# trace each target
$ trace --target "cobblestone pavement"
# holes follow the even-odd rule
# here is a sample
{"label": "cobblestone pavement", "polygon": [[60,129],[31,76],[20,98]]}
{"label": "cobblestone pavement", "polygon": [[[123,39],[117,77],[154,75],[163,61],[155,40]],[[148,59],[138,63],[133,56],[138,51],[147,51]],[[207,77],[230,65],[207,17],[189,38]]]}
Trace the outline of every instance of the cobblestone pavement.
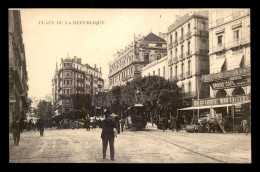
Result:
{"label": "cobblestone pavement", "polygon": [[217,133],[187,133],[186,131],[174,132],[167,130],[164,132],[155,128],[148,124],[146,131],[131,131],[127,130],[119,134],[115,141],[115,161],[110,161],[109,147],[107,151],[107,160],[102,160],[102,142],[100,136],[102,130],[98,128],[87,131],[84,129],[65,129],[61,130],[53,129],[46,129],[43,137],[37,132],[31,131],[22,133],[19,146],[14,146],[13,141],[12,134],[10,134],[9,141],[9,158],[11,163],[251,163],[251,134],[246,135],[241,133],[229,133],[225,134]]}

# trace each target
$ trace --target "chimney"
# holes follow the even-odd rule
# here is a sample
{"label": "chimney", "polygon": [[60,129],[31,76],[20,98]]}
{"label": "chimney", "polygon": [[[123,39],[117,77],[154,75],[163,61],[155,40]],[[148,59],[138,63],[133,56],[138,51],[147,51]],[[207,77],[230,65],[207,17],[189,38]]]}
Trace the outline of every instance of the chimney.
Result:
{"label": "chimney", "polygon": [[100,66],[100,71],[102,74],[101,68]]}
{"label": "chimney", "polygon": [[96,63],[94,66],[94,69],[96,69]]}
{"label": "chimney", "polygon": [[77,62],[77,58],[78,57],[74,56],[74,61]]}
{"label": "chimney", "polygon": [[81,58],[78,58],[77,61],[80,65],[81,63]]}

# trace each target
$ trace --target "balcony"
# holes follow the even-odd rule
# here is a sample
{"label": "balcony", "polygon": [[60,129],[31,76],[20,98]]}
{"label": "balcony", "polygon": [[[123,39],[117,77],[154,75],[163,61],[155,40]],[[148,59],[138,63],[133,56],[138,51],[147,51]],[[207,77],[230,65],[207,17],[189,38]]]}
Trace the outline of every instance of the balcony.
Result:
{"label": "balcony", "polygon": [[171,66],[173,63],[172,59],[169,59],[168,61],[168,65]]}
{"label": "balcony", "polygon": [[173,43],[172,42],[168,44],[169,49],[172,49],[173,47]]}
{"label": "balcony", "polygon": [[179,41],[180,43],[184,41],[184,37],[182,35],[180,38],[179,36]]}
{"label": "balcony", "polygon": [[177,57],[176,55],[173,59],[173,62],[176,62],[177,61]]}
{"label": "balcony", "polygon": [[180,54],[179,57],[179,59],[182,59],[184,57],[183,54]]}
{"label": "balcony", "polygon": [[179,73],[179,78],[180,80],[184,80],[185,78],[185,77],[184,73],[180,74]]}
{"label": "balcony", "polygon": [[191,31],[188,31],[187,35],[186,33],[186,39],[190,39],[191,37]]}
{"label": "balcony", "polygon": [[192,77],[192,72],[191,71],[187,71],[186,74],[187,79],[188,78]]}
{"label": "balcony", "polygon": [[250,43],[250,36],[249,36],[247,37],[246,37],[238,39],[234,39],[232,43],[231,44],[230,48],[234,48],[240,46],[244,44],[246,44]]}
{"label": "balcony", "polygon": [[178,40],[175,40],[173,43],[174,47],[175,46],[178,44]]}
{"label": "balcony", "polygon": [[186,58],[189,58],[191,55],[191,51],[187,51],[186,54]]}
{"label": "balcony", "polygon": [[65,78],[73,78],[73,76],[71,75],[68,76],[68,75],[62,77]]}

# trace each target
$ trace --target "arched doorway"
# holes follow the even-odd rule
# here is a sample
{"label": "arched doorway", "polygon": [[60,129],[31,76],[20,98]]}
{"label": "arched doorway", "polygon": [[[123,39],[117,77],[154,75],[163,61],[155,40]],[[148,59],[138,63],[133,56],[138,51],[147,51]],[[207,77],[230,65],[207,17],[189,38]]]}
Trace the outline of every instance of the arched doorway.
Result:
{"label": "arched doorway", "polygon": [[234,89],[232,93],[232,95],[241,95],[245,94],[245,91],[240,87],[238,87]]}
{"label": "arched doorway", "polygon": [[224,89],[220,90],[216,93],[216,98],[221,98],[226,97],[227,93]]}

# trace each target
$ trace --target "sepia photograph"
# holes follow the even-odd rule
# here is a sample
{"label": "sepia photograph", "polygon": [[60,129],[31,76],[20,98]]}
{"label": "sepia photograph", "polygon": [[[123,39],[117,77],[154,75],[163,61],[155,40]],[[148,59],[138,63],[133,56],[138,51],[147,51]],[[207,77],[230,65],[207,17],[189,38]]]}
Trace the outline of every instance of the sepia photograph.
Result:
{"label": "sepia photograph", "polygon": [[252,164],[251,129],[251,45],[250,8],[190,8],[140,9],[126,8],[122,9],[88,8],[8,8],[9,111],[9,163],[115,163],[122,164],[145,163],[176,164],[185,163]]}

